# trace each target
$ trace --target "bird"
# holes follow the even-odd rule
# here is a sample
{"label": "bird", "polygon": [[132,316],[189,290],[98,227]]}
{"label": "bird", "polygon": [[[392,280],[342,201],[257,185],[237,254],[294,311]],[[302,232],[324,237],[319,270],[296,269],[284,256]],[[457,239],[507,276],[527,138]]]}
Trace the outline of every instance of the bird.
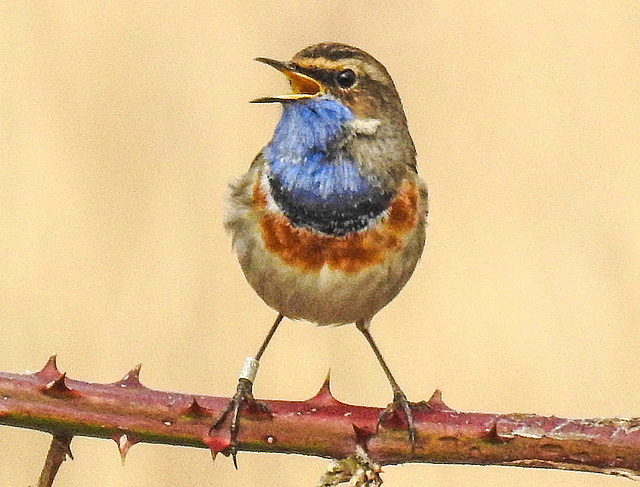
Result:
{"label": "bird", "polygon": [[224,225],[232,237],[232,245],[247,281],[263,301],[277,312],[277,317],[256,355],[245,360],[235,394],[225,409],[219,414],[209,432],[220,429],[230,415],[230,453],[237,468],[237,438],[241,411],[248,407],[268,412],[268,408],[253,398],[253,386],[260,360],[282,319],[305,320],[320,326],[354,324],[368,342],[391,385],[394,400],[380,414],[376,430],[393,413],[404,418],[412,446],[416,438],[413,412],[418,403],[410,403],[393,376],[369,330],[371,319],[399,293],[411,276],[422,254],[425,243],[428,208],[427,187],[417,173],[416,152],[400,97],[386,68],[366,51],[343,43],[325,42],[305,47],[286,62],[260,57],[255,59],[280,71],[289,81],[291,93],[257,98],[252,103],[279,103],[283,109],[271,140],[257,155],[244,175],[230,185],[230,198]]}

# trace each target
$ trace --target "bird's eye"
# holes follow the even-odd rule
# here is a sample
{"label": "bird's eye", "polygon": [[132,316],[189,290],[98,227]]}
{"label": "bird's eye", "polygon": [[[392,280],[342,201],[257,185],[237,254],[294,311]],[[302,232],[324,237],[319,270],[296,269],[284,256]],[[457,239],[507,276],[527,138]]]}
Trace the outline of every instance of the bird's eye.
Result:
{"label": "bird's eye", "polygon": [[351,69],[346,69],[339,72],[335,74],[335,80],[337,84],[340,88],[346,89],[350,88],[355,84],[356,80],[356,76],[355,72]]}

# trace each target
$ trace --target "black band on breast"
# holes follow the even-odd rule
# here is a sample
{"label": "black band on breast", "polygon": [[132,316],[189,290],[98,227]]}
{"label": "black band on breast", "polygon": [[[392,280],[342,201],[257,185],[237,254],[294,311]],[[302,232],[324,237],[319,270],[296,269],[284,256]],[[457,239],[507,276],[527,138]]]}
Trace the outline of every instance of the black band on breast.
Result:
{"label": "black band on breast", "polygon": [[340,202],[323,203],[319,202],[310,203],[301,201],[283,187],[277,178],[271,177],[269,181],[273,199],[294,227],[301,227],[313,230],[327,235],[339,237],[365,229],[387,209],[394,195],[388,193],[378,192],[367,195],[355,195]]}

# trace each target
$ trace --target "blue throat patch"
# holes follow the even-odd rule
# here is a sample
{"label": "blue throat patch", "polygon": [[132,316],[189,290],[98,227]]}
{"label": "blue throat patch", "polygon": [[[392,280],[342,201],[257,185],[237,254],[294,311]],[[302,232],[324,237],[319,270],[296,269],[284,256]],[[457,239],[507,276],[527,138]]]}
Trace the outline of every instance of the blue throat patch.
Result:
{"label": "blue throat patch", "polygon": [[365,228],[387,208],[392,196],[384,192],[375,178],[363,175],[357,164],[339,144],[344,132],[344,125],[355,118],[348,108],[330,95],[323,95],[318,97],[292,102],[283,103],[283,113],[276,127],[272,141],[264,149],[272,195],[275,201],[294,226],[304,227],[333,236],[342,236]]}

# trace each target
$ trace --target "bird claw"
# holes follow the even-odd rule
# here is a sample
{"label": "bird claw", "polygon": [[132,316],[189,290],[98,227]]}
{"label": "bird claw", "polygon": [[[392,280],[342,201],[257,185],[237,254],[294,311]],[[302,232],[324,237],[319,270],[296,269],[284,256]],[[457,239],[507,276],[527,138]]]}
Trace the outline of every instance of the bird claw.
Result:
{"label": "bird claw", "polygon": [[236,469],[238,468],[237,459],[237,438],[239,430],[240,418],[240,412],[243,411],[253,416],[267,416],[271,419],[272,415],[268,406],[255,400],[252,391],[253,383],[247,379],[240,377],[236,392],[223,411],[218,416],[209,430],[209,434],[218,429],[224,424],[228,416],[231,416],[229,429],[230,435],[230,444],[225,453],[232,456],[233,462]]}
{"label": "bird claw", "polygon": [[393,420],[405,423],[412,449],[414,448],[417,436],[414,419],[414,411],[425,411],[430,409],[427,403],[423,401],[416,403],[409,402],[405,394],[401,391],[395,391],[393,400],[379,415],[376,427],[376,434],[382,424],[389,420]]}

